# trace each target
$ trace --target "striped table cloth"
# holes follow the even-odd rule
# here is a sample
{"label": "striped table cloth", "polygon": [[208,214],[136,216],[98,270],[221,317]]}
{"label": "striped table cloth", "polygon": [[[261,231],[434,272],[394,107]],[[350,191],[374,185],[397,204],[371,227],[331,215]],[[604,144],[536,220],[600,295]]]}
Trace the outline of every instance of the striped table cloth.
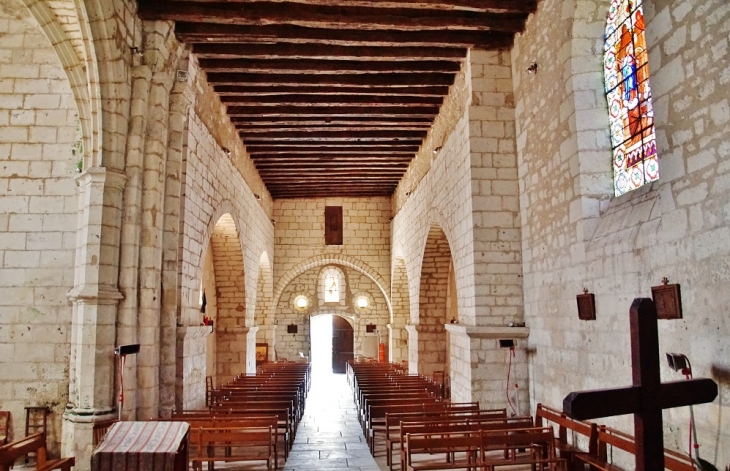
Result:
{"label": "striped table cloth", "polygon": [[176,463],[182,467],[177,469],[187,470],[187,445],[189,424],[182,422],[166,422],[151,421],[147,422],[119,422],[114,424],[104,439],[97,447],[93,453],[91,463],[91,471],[177,471],[175,467]]}

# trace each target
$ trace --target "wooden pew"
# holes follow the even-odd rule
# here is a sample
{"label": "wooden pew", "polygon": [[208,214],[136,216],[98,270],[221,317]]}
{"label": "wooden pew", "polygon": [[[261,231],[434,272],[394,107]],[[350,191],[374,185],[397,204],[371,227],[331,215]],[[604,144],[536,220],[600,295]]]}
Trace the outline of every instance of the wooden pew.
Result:
{"label": "wooden pew", "polygon": [[505,430],[482,430],[481,434],[482,442],[482,454],[480,458],[480,464],[486,469],[492,470],[502,466],[529,465],[534,469],[567,470],[567,463],[564,459],[556,457],[554,445],[554,433],[551,427],[538,427],[532,428]]}
{"label": "wooden pew", "polygon": [[199,428],[190,432],[190,448],[191,452],[190,459],[194,471],[202,471],[202,462],[213,463],[217,461],[232,462],[266,461],[267,470],[271,471],[272,459],[274,447],[273,439],[274,435],[272,427],[263,427],[231,428],[226,426],[217,428]]}
{"label": "wooden pew", "polygon": [[575,443],[571,443],[568,439],[568,430],[583,437],[587,444],[588,453],[595,456],[597,455],[598,437],[598,427],[595,423],[591,423],[573,420],[564,413],[548,407],[540,403],[536,407],[535,424],[538,428],[552,424],[558,425],[558,433],[555,439],[555,447],[558,452],[558,456],[567,460],[571,469],[574,462],[572,457],[576,453],[584,453],[585,449],[579,448]]}
{"label": "wooden pew", "polygon": [[399,431],[399,441],[401,445],[400,455],[401,469],[405,469],[408,454],[406,438],[407,434],[420,434],[453,432],[494,430],[507,431],[518,429],[533,428],[533,422],[531,417],[496,418],[491,417],[434,417],[430,418],[422,419],[417,422],[405,422],[401,421]]}
{"label": "wooden pew", "polygon": [[[273,443],[274,469],[278,470],[278,444],[280,435],[278,424],[278,420],[276,416],[226,416],[222,417],[205,416],[199,417],[172,418],[174,420],[186,421],[190,426],[190,430],[205,429],[218,429],[222,430],[229,429],[234,429],[265,428],[270,427],[274,436]],[[286,442],[284,439],[284,459],[286,459]]]}
{"label": "wooden pew", "polygon": [[[479,408],[478,402],[460,403],[439,402],[435,403],[426,403],[399,405],[384,404],[371,406],[369,413],[369,423],[367,429],[366,440],[374,457],[377,434],[387,434],[387,417],[388,413],[393,414],[400,413],[417,412],[422,416],[426,415],[428,410],[433,415],[443,414],[447,411],[458,412],[476,412]],[[395,423],[390,425],[397,431],[398,424]]]}
{"label": "wooden pew", "polygon": [[[405,441],[408,450],[402,471],[417,471],[466,468],[473,469],[477,466],[482,454],[482,442],[481,431],[445,431],[432,433],[416,434],[406,434]],[[443,457],[434,458],[433,454],[442,454]]]}
{"label": "wooden pew", "polygon": [[[596,454],[586,453],[575,453],[573,457],[575,462],[588,464],[592,470],[615,471],[622,471],[624,470],[620,467],[608,462],[608,456],[607,449],[609,445],[630,454],[635,454],[636,449],[635,444],[634,437],[614,429],[601,425],[598,430],[598,442]],[[692,461],[690,457],[684,454],[665,449],[664,459],[665,463],[665,469],[673,471],[692,471],[695,469]]]}
{"label": "wooden pew", "polygon": [[75,458],[47,459],[46,442],[44,433],[36,433],[14,442],[0,446],[0,471],[7,471],[11,469],[17,459],[26,456],[28,453],[35,452],[37,457],[35,471],[48,471],[58,469],[65,471],[70,471],[71,467],[75,465]]}
{"label": "wooden pew", "polygon": [[[453,408],[449,407],[450,403],[440,403],[436,404],[428,404],[421,407],[422,411],[402,412],[386,412],[385,423],[386,459],[386,463],[392,470],[392,457],[395,443],[400,446],[401,442],[400,427],[402,423],[415,423],[432,420],[438,421],[453,418],[481,418],[498,419],[507,418],[506,409],[480,410],[464,410],[460,408]],[[407,410],[410,408],[403,408]]]}

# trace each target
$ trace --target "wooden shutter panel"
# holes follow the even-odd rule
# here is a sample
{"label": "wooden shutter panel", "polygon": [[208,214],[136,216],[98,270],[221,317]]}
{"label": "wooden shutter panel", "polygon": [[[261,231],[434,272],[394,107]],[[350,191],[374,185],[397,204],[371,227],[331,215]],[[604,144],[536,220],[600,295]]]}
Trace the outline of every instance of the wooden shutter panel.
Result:
{"label": "wooden shutter panel", "polygon": [[343,245],[343,219],[342,206],[325,206],[325,245]]}

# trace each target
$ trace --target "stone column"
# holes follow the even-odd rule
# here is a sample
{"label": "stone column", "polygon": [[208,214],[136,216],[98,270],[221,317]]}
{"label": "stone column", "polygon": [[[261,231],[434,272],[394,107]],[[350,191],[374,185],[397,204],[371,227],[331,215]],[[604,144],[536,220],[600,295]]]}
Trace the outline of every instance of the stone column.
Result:
{"label": "stone column", "polygon": [[114,417],[115,347],[117,305],[122,296],[117,287],[119,233],[123,189],[126,177],[122,174],[98,167],[91,167],[77,177],[79,192],[79,213],[74,288],[67,294],[73,305],[70,365],[69,372],[69,400],[63,419],[63,456],[76,456],[78,470],[88,469],[92,448],[92,430],[93,422]]}
{"label": "stone column", "polygon": [[[216,384],[223,384],[229,381],[235,376],[244,372],[250,372],[249,367],[248,358],[253,358],[253,371],[255,371],[255,334],[258,329],[257,327],[251,328],[238,325],[223,326],[216,322],[215,327],[217,347],[217,361]],[[252,342],[248,341],[253,331]],[[249,349],[252,349],[252,355],[249,354]]]}
{"label": "stone column", "polygon": [[205,408],[205,377],[209,374],[206,370],[206,337],[213,332],[211,326],[184,326],[176,328],[176,360],[175,406],[176,410],[197,410]]}
{"label": "stone column", "polygon": [[[529,334],[529,329],[522,327],[490,327],[450,324],[445,326],[451,337],[450,353],[452,365],[451,380],[452,401],[457,402],[478,401],[481,408],[507,408],[509,413],[513,412],[507,400],[507,389],[516,413],[529,414],[529,396],[527,388],[528,371],[526,357],[526,339]],[[509,362],[510,349],[500,347],[500,340],[512,340],[515,344],[515,357]],[[510,377],[509,385],[507,381],[508,372]],[[519,403],[521,410],[516,410]],[[516,390],[514,384],[519,386]]]}
{"label": "stone column", "polygon": [[405,325],[399,325],[392,323],[387,325],[389,336],[389,357],[391,362],[399,363],[404,360],[408,360],[408,332]]}

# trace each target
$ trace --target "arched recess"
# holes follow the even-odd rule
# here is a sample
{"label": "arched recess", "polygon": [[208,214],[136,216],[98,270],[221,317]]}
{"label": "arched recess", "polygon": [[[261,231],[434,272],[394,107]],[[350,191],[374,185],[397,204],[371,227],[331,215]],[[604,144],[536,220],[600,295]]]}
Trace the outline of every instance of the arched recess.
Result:
{"label": "arched recess", "polygon": [[254,319],[254,325],[258,327],[257,338],[257,342],[267,343],[269,346],[269,356],[268,360],[274,360],[274,351],[272,347],[274,344],[274,324],[271,318],[273,295],[273,276],[268,254],[264,251],[260,258],[256,294],[256,303]]}
{"label": "arched recess", "polygon": [[[83,168],[100,165],[101,109],[101,96],[97,60],[93,38],[84,1],[78,0],[63,3],[59,2],[50,3],[38,0],[23,0],[26,6],[37,20],[54,47],[68,78],[77,107],[83,145],[83,154],[78,157],[83,159]],[[63,17],[63,22],[59,21],[59,17]]]}
{"label": "arched recess", "polygon": [[389,344],[390,348],[389,355],[390,361],[395,362],[401,362],[408,359],[408,334],[405,327],[408,322],[410,314],[410,300],[408,278],[405,261],[403,258],[399,257],[394,259],[391,287],[391,294],[392,314],[390,318],[389,331]]}
{"label": "arched recess", "polygon": [[437,225],[432,225],[429,231],[421,265],[421,276],[420,281],[418,322],[410,332],[409,353],[411,363],[416,363],[418,373],[428,376],[432,375],[434,371],[444,371],[445,376],[448,376],[448,347],[445,326],[449,309],[448,297],[449,287],[449,273],[453,265],[451,252],[448,240],[443,230]]}
{"label": "arched recess", "polygon": [[301,274],[313,268],[320,267],[326,265],[340,265],[357,270],[365,275],[375,283],[385,298],[388,309],[389,316],[392,316],[392,306],[390,298],[386,290],[387,285],[380,275],[371,267],[365,263],[353,257],[345,256],[339,257],[335,255],[320,255],[301,262],[294,266],[280,278],[275,287],[272,305],[272,309],[275,309],[279,302],[283,291],[292,280]]}
{"label": "arched recess", "polygon": [[[0,114],[3,118],[0,146],[0,245],[4,254],[0,259],[0,283],[3,295],[0,333],[4,361],[13,360],[12,369],[9,363],[0,366],[2,372],[44,372],[24,375],[22,389],[15,400],[7,393],[0,393],[4,400],[2,406],[16,419],[15,438],[19,438],[27,400],[48,405],[50,412],[45,437],[49,453],[58,455],[63,436],[61,418],[67,410],[80,408],[100,397],[112,399],[111,376],[99,373],[113,370],[111,348],[108,355],[72,356],[72,344],[84,342],[76,337],[74,319],[84,318],[85,311],[75,317],[67,296],[74,286],[77,236],[78,207],[75,165],[79,157],[74,154],[81,137],[77,129],[77,108],[71,86],[56,51],[42,27],[42,22],[32,14],[22,0],[8,0],[0,7],[0,55],[3,59],[2,97]],[[11,391],[21,387],[15,375],[0,374],[0,391]],[[107,331],[87,329],[105,338]],[[101,378],[94,389],[87,388],[96,378]],[[11,336],[11,330],[23,333]],[[85,404],[81,398],[92,398]]]}
{"label": "arched recess", "polygon": [[211,237],[210,246],[213,257],[213,267],[215,275],[215,292],[217,307],[217,318],[214,325],[216,349],[216,384],[222,384],[238,374],[246,372],[247,344],[247,336],[248,330],[245,326],[246,302],[244,265],[238,227],[230,213],[225,213],[216,223]]}

